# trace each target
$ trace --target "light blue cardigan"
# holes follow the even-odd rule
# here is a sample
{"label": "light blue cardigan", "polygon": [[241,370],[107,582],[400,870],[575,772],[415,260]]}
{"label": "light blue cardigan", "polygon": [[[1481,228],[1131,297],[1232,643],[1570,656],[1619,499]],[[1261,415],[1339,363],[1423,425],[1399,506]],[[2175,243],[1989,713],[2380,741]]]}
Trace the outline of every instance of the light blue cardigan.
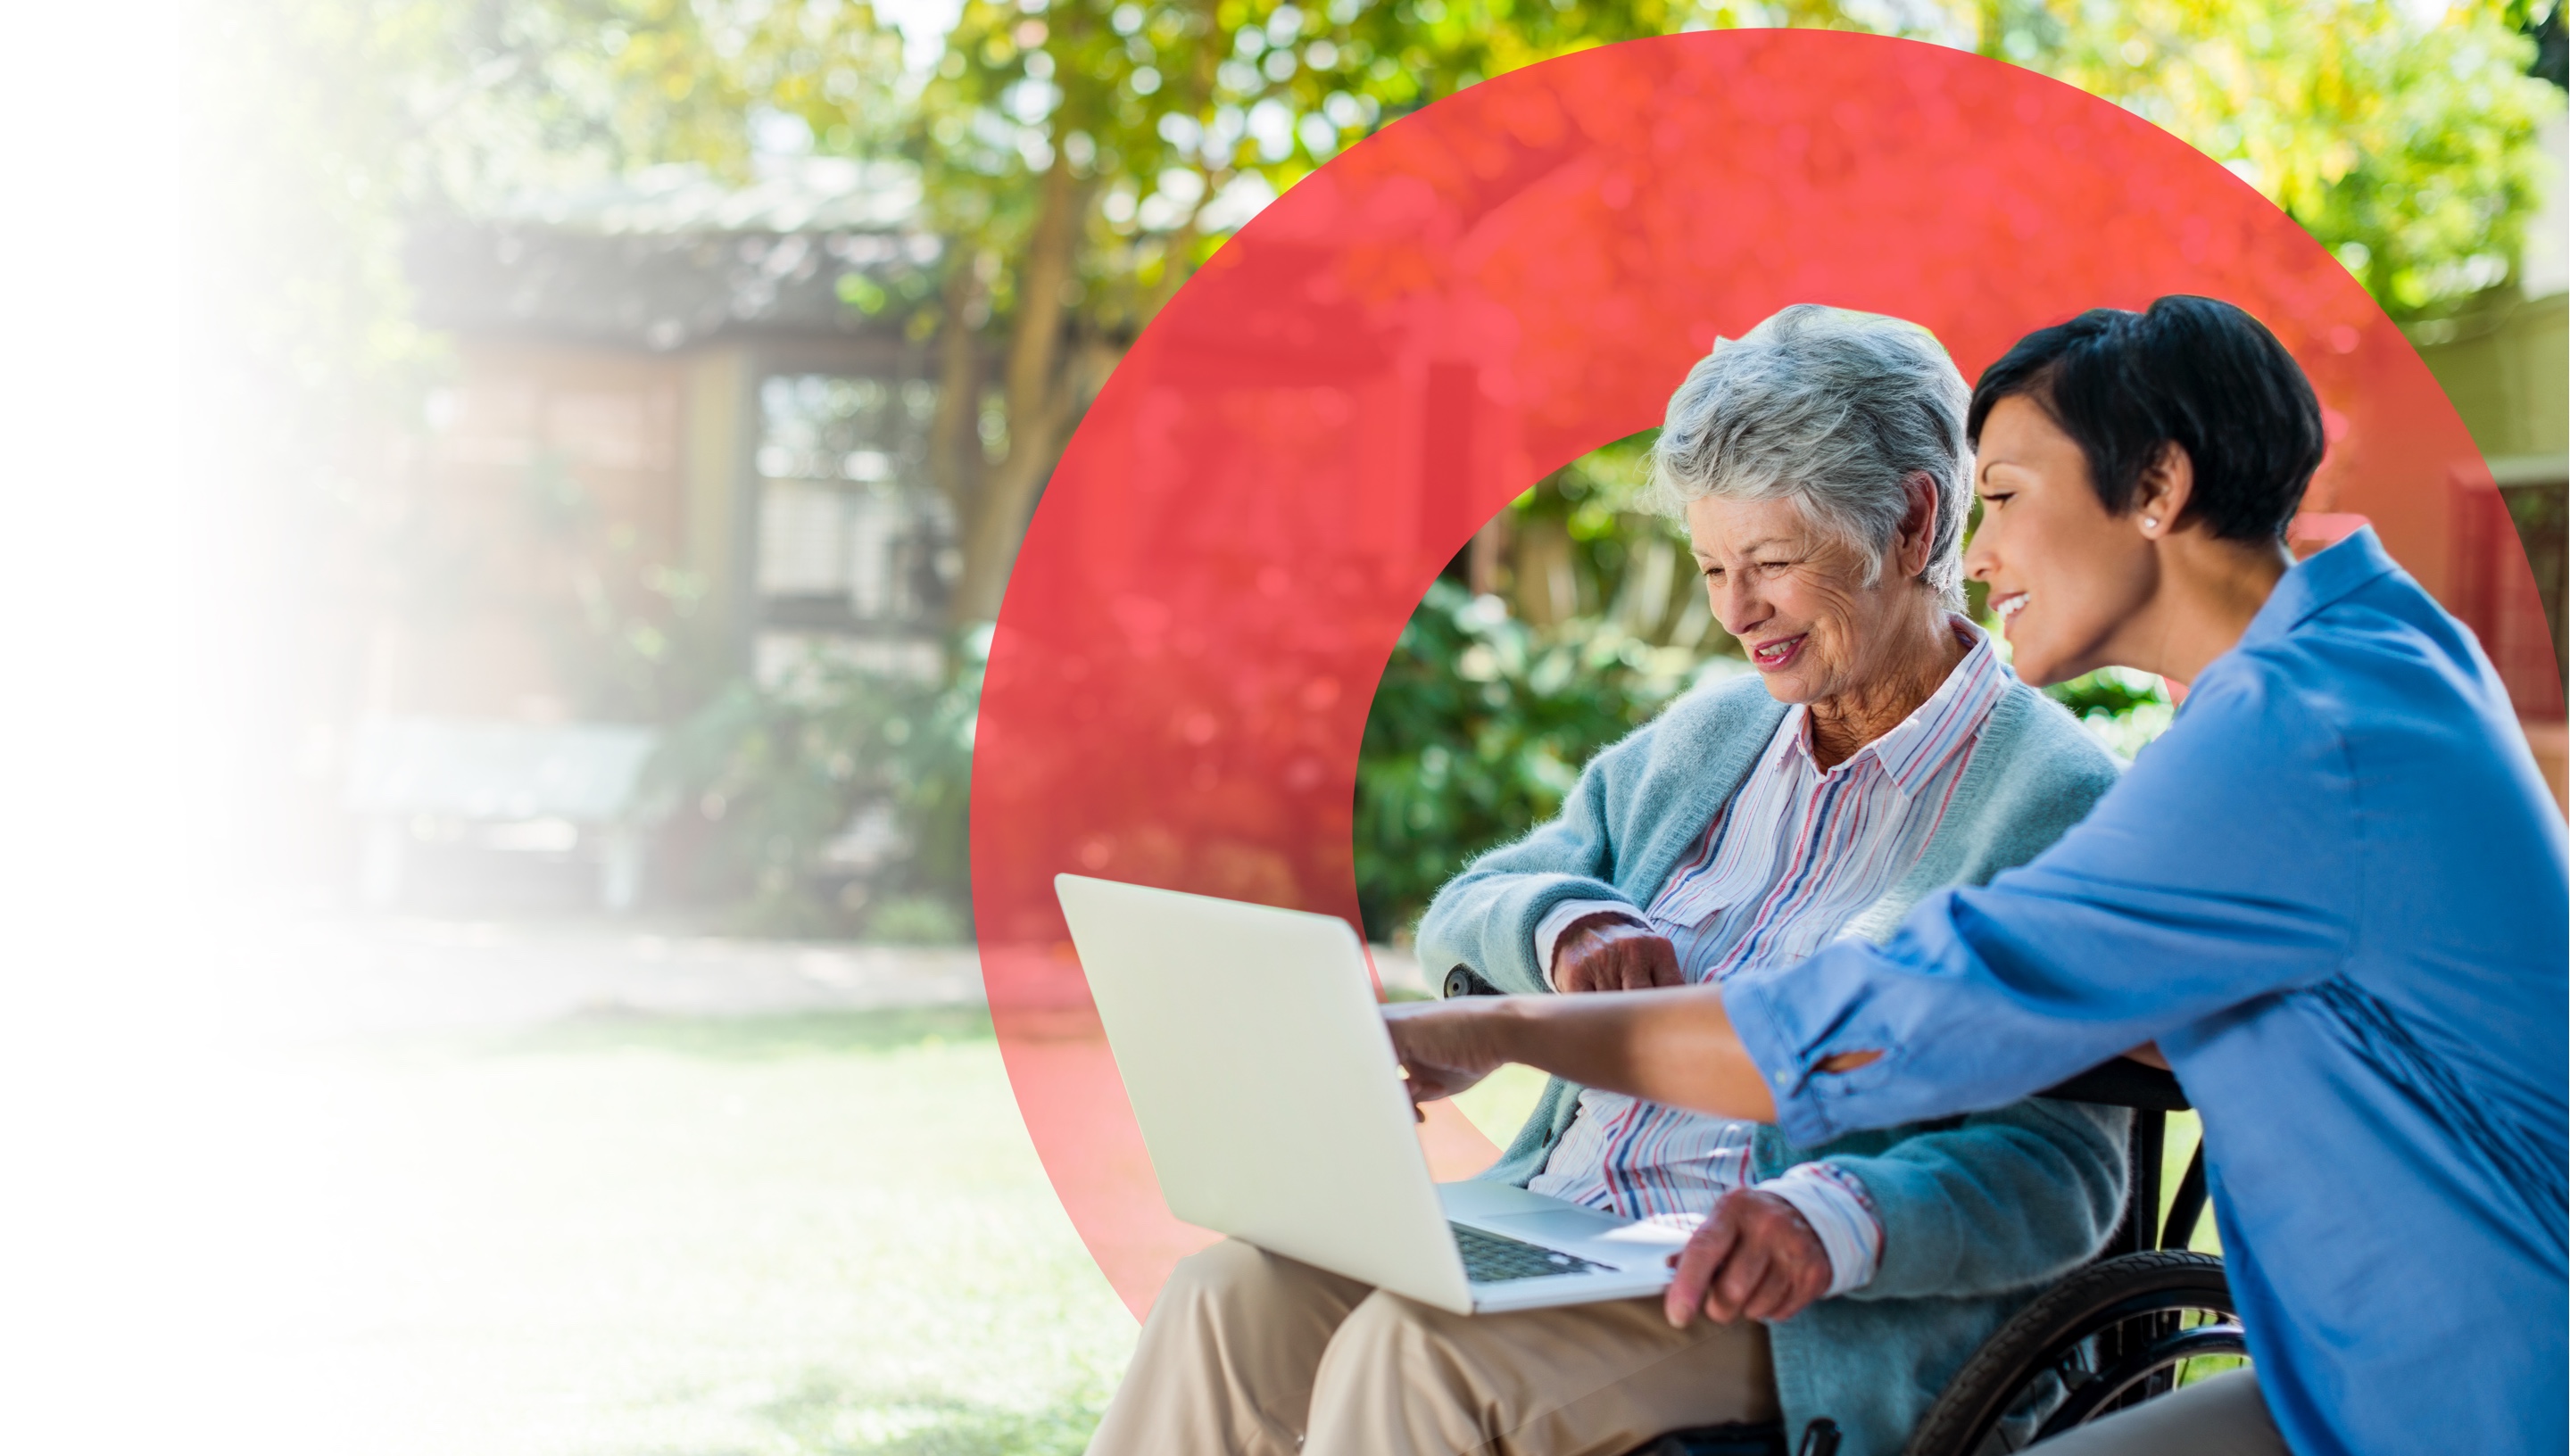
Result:
{"label": "light blue cardigan", "polygon": [[[1770,1326],[1774,1368],[1790,1439],[1815,1417],[1835,1418],[1846,1436],[1841,1456],[1896,1456],[1915,1423],[1981,1341],[2044,1284],[2092,1258],[2118,1222],[2125,1195],[2127,1111],[2035,1099],[1990,1112],[1851,1136],[1817,1149],[1793,1149],[1774,1127],[1760,1128],[1753,1149],[1758,1178],[1825,1157],[1863,1181],[1883,1220],[1886,1244],[1873,1281]],[[1533,930],[1552,907],[1566,900],[1607,900],[1645,907],[1754,765],[1787,712],[1756,679],[1738,678],[1698,688],[1587,764],[1557,819],[1481,858],[1439,892],[1419,927],[1419,957],[1433,980],[1460,963],[1510,993],[1546,992],[1533,960]],[[1977,883],[2031,859],[2082,817],[2116,779],[2115,765],[2064,710],[2012,678],[1984,726],[1944,817],[1915,870],[1852,922],[1854,931],[1882,940],[1921,897],[1946,884]],[[1555,1078],[1490,1177],[1522,1186],[1537,1174],[1574,1115],[1579,1088]]]}

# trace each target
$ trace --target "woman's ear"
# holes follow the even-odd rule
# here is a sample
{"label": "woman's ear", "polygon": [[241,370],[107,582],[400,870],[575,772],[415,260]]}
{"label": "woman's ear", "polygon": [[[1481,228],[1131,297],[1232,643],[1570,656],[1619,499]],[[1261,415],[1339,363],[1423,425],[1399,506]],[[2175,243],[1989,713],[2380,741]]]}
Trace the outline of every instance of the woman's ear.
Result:
{"label": "woman's ear", "polygon": [[2156,457],[2143,470],[2137,483],[2129,512],[2147,540],[2162,540],[2180,527],[2191,501],[2193,481],[2192,461],[2185,449],[2174,441],[2163,442]]}
{"label": "woman's ear", "polygon": [[1903,579],[1915,579],[1925,570],[1933,549],[1937,524],[1938,499],[1933,478],[1925,472],[1912,472],[1902,481],[1908,505],[1896,539],[1896,549]]}

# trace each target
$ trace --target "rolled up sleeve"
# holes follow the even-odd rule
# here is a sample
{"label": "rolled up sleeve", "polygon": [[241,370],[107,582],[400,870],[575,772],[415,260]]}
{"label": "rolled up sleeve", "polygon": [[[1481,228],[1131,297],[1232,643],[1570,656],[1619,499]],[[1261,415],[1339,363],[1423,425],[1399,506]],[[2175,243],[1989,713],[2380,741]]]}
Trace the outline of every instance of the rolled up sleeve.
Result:
{"label": "rolled up sleeve", "polygon": [[1544,964],[1536,959],[1537,930],[1559,904],[1575,901],[1613,906],[1640,916],[1613,883],[1619,852],[1610,805],[1610,781],[1625,766],[1647,755],[1652,728],[1647,726],[1597,756],[1582,771],[1556,818],[1515,842],[1488,852],[1440,890],[1421,919],[1417,939],[1421,961],[1434,979],[1452,965],[1468,965],[1503,992],[1532,993],[1550,990]]}
{"label": "rolled up sleeve", "polygon": [[[1843,941],[1798,964],[1741,971],[1720,988],[1736,1033],[1768,1082],[1781,1128],[1800,1145],[1817,1145],[1852,1131],[1999,1107],[2255,996],[2320,981],[2345,963],[2361,908],[2362,884],[2355,783],[2337,736],[2247,675],[2201,682],[2186,712],[2085,819],[2038,859],[1979,888],[1943,891],[1924,901],[1885,944]],[[1876,1059],[1844,1072],[1819,1070],[1833,1056],[1872,1052]]]}
{"label": "rolled up sleeve", "polygon": [[1822,1297],[1834,1297],[1856,1290],[1872,1280],[1880,1265],[1884,1243],[1883,1225],[1862,1182],[1830,1163],[1808,1163],[1756,1185],[1759,1190],[1777,1196],[1794,1207],[1822,1245],[1833,1274]]}
{"label": "rolled up sleeve", "polygon": [[1547,912],[1533,932],[1534,967],[1547,988],[1551,986],[1551,967],[1560,937],[1580,922],[1593,918],[1611,919],[1634,925],[1648,924],[1628,904],[1620,901],[1578,900],[1560,903]]}

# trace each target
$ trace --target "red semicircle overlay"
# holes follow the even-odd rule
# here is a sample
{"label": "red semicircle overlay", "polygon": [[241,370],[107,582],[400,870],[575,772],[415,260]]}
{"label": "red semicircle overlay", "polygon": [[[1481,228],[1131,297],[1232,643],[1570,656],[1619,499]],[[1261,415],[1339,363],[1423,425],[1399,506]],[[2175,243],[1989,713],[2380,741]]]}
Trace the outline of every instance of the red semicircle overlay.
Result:
{"label": "red semicircle overlay", "polygon": [[[2226,170],[2145,121],[2040,75],[1940,47],[1841,33],[1758,31],[1683,35],[1598,48],[1491,80],[1391,125],[1296,185],[1224,245],[1151,323],[1086,414],[1035,513],[997,623],[978,725],[971,822],[975,916],[992,1015],[1025,1120],[1073,1224],[1121,1296],[1140,1313],[1177,1258],[1211,1239],[1166,1214],[1051,889],[1064,870],[1357,917],[1350,829],[1360,736],[1387,653],[1430,581],[1482,524],[1548,470],[1659,421],[1670,391],[1713,342],[1803,300],[1898,315],[1932,328],[1969,380],[2023,333],[2099,304],[2133,308],[2175,291],[2226,298],[2259,315],[2300,359],[2324,399],[2332,444],[2306,512],[2370,519],[2395,556],[2468,621],[2543,619],[2531,576],[2515,545],[2491,479],[2463,426],[2401,333],[2311,235]],[[2562,688],[2546,643],[2498,658],[2523,711],[2557,718]],[[1492,1157],[1488,1142],[1451,1114],[1429,1129],[1432,1160],[1448,1178]]]}

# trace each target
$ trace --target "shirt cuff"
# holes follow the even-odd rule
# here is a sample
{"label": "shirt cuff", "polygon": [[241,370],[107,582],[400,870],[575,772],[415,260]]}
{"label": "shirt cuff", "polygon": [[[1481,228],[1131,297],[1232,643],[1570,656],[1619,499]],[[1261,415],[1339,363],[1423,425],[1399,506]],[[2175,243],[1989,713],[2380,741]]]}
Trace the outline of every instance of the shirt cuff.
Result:
{"label": "shirt cuff", "polygon": [[1718,991],[1735,1034],[1749,1058],[1765,1078],[1773,1101],[1776,1125],[1795,1146],[1817,1149],[1841,1135],[1829,1113],[1818,1104],[1812,1078],[1803,1071],[1793,1043],[1778,1025],[1768,1000],[1769,979],[1754,969],[1742,971],[1719,983]]}
{"label": "shirt cuff", "polygon": [[1861,1180],[1828,1162],[1800,1164],[1755,1187],[1791,1203],[1819,1239],[1830,1260],[1833,1277],[1823,1297],[1835,1297],[1869,1283],[1880,1268],[1884,1229]]}
{"label": "shirt cuff", "polygon": [[1533,935],[1536,969],[1541,980],[1548,988],[1552,986],[1551,971],[1553,955],[1558,939],[1578,921],[1593,915],[1610,915],[1636,925],[1646,923],[1631,906],[1623,903],[1597,900],[1578,900],[1559,903],[1538,922]]}

